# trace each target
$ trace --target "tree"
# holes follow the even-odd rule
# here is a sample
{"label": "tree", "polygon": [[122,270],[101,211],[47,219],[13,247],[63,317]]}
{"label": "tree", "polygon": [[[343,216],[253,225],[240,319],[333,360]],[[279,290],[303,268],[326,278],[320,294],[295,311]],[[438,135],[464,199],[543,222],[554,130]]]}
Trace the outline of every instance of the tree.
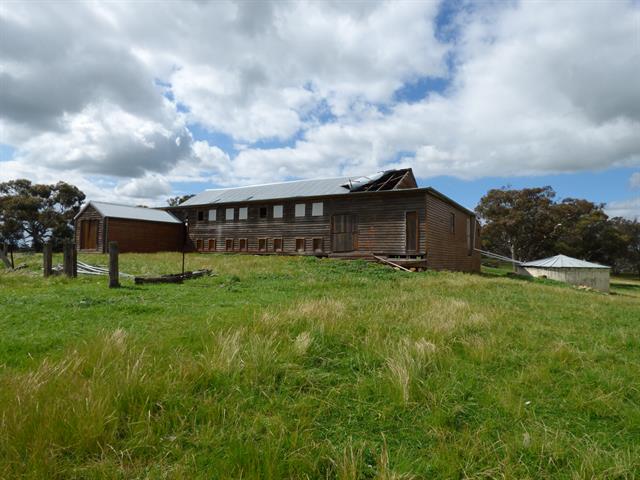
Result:
{"label": "tree", "polygon": [[604,204],[595,204],[587,200],[568,198],[553,206],[554,214],[559,227],[556,232],[555,252],[607,265],[614,265],[625,248],[625,239],[615,223],[611,222],[603,209]]}
{"label": "tree", "polygon": [[0,242],[13,246],[29,245],[34,250],[41,251],[43,243],[48,240],[52,241],[54,249],[59,249],[64,239],[73,237],[72,222],[86,196],[76,187],[61,181],[54,185],[34,184],[24,178],[7,182],[0,183]]}
{"label": "tree", "polygon": [[555,191],[549,186],[516,190],[504,188],[490,190],[480,201],[476,208],[476,212],[484,224],[482,242],[485,249],[506,255],[518,260],[529,260],[549,255],[553,250],[553,236],[557,224],[552,208]]}
{"label": "tree", "polygon": [[612,218],[613,223],[622,236],[624,242],[624,246],[615,264],[618,270],[625,270],[634,271],[640,279],[640,222],[637,220],[628,220],[620,217]]}
{"label": "tree", "polygon": [[193,194],[187,194],[187,195],[172,197],[168,199],[167,200],[167,204],[172,207],[177,206],[194,196]]}

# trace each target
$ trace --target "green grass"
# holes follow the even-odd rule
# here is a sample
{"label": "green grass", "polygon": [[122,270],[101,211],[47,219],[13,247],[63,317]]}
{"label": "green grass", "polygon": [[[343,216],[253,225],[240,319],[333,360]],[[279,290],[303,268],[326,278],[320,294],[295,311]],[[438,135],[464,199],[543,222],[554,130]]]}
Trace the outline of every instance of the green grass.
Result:
{"label": "green grass", "polygon": [[[218,275],[174,285],[137,286],[123,280],[123,288],[108,290],[104,277],[40,278],[38,256],[21,258],[29,267],[14,273],[0,273],[0,478],[241,478],[245,479],[318,478],[360,479],[441,478],[632,478],[640,476],[640,298],[630,294],[604,295],[546,282],[520,280],[495,274],[404,273],[373,264],[305,258],[208,255],[188,255],[187,268],[211,267]],[[120,255],[121,270],[132,274],[179,272],[179,254],[137,255]],[[85,261],[105,264],[105,256],[86,256]]]}

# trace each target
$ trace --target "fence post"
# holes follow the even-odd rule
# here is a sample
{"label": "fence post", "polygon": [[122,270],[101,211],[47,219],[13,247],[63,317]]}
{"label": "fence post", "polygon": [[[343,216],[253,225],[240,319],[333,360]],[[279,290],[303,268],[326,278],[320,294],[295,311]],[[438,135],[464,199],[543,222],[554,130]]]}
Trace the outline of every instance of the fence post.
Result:
{"label": "fence post", "polygon": [[52,247],[51,243],[46,242],[43,246],[43,267],[44,277],[49,277],[52,272]]}
{"label": "fence post", "polygon": [[76,278],[77,276],[77,251],[75,242],[74,241],[71,245],[72,251],[72,277]]}
{"label": "fence post", "polygon": [[113,241],[109,243],[109,288],[116,288],[120,287],[119,278],[119,272],[118,257],[119,251],[117,242]]}
{"label": "fence post", "polygon": [[70,241],[66,240],[63,243],[63,269],[65,276],[69,277],[73,277],[73,270],[74,272],[73,263],[73,257],[74,257],[72,249],[74,245]]}

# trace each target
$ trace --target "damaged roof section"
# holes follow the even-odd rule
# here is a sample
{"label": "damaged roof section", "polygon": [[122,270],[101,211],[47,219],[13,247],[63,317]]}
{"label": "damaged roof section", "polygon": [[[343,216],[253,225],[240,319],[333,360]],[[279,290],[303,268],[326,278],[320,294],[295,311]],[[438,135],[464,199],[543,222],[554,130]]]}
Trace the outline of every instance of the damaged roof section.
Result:
{"label": "damaged roof section", "polygon": [[394,190],[410,188],[417,188],[417,183],[415,178],[411,169],[391,170],[380,172],[372,176],[367,176],[350,179],[348,183],[344,184],[343,187],[347,188],[352,192],[371,191],[369,192]]}
{"label": "damaged roof section", "polygon": [[251,201],[274,200],[288,198],[312,197],[347,194],[356,192],[396,190],[400,189],[417,188],[417,184],[411,168],[396,170],[390,170],[369,176],[343,177],[324,179],[312,179],[242,187],[206,190],[182,203],[179,207],[221,203],[229,203]]}

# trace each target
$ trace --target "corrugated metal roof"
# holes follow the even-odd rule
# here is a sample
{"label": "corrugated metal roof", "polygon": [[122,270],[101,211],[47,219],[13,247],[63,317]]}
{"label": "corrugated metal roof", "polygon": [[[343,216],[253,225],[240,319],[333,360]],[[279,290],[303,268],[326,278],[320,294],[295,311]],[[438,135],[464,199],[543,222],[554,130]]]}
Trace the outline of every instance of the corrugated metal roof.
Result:
{"label": "corrugated metal roof", "polygon": [[338,178],[304,180],[231,188],[206,190],[184,202],[179,206],[190,206],[217,203],[227,203],[247,201],[280,199],[281,198],[306,197],[342,194],[349,194],[351,190],[343,185],[348,185],[350,177],[340,177]]}
{"label": "corrugated metal roof", "polygon": [[168,212],[163,210],[151,208],[137,207],[110,203],[91,201],[86,204],[76,217],[76,218],[90,205],[94,207],[101,215],[105,217],[129,219],[169,223],[182,223],[178,219]]}
{"label": "corrugated metal roof", "polygon": [[596,268],[609,269],[610,267],[577,259],[563,255],[559,255],[551,257],[521,264],[524,267],[557,268]]}

